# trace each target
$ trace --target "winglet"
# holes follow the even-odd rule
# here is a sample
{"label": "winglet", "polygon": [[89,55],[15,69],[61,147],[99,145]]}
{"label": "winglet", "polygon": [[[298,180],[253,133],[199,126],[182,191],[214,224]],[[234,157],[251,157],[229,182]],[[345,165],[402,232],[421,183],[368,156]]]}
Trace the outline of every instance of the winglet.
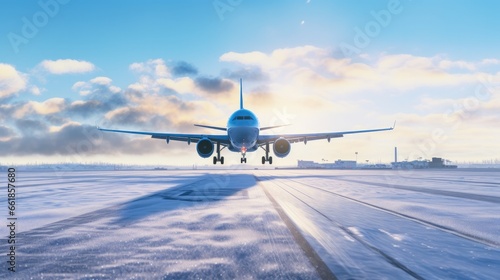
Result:
{"label": "winglet", "polygon": [[394,129],[396,125],[396,119],[393,125],[392,129]]}
{"label": "winglet", "polygon": [[242,89],[242,80],[240,77],[240,109],[243,109],[243,104]]}

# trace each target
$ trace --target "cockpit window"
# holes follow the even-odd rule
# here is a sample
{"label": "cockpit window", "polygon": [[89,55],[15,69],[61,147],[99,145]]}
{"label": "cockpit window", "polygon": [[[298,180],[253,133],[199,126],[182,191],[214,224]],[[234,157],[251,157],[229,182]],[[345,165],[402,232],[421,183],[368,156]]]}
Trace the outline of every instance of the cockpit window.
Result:
{"label": "cockpit window", "polygon": [[236,117],[232,119],[234,120],[252,120],[254,119],[250,116],[236,116]]}

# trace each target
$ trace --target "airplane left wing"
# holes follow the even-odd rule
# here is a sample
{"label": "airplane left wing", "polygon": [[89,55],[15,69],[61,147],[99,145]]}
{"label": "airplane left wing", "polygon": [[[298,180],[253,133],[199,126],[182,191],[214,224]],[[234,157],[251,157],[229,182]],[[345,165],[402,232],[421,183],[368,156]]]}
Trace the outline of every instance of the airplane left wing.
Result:
{"label": "airplane left wing", "polygon": [[167,144],[170,140],[175,141],[180,141],[184,142],[191,143],[191,142],[196,143],[200,140],[205,138],[213,141],[214,142],[218,142],[222,145],[225,146],[229,145],[229,139],[227,135],[215,135],[193,134],[172,133],[158,132],[135,131],[125,130],[120,130],[106,129],[97,127],[97,129],[101,131],[123,133],[145,135],[149,135],[153,138],[158,139],[163,139],[167,141]]}
{"label": "airplane left wing", "polygon": [[266,143],[273,142],[279,138],[283,138],[287,140],[291,143],[302,142],[307,143],[307,141],[326,139],[330,141],[331,138],[338,138],[342,137],[346,134],[350,134],[365,133],[382,131],[393,130],[395,126],[395,123],[393,127],[376,129],[364,130],[347,131],[335,132],[313,133],[299,134],[293,134],[271,135],[259,135],[258,141],[257,141],[260,146]]}

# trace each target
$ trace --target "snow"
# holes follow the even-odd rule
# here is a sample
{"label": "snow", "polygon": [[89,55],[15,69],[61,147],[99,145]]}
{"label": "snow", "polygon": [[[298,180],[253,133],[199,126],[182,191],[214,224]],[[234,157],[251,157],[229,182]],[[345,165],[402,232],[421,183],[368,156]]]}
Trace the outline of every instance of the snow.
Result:
{"label": "snow", "polygon": [[[497,173],[486,172],[477,177],[473,170],[464,173],[427,171],[402,173],[398,171],[310,171],[283,171],[278,175],[270,174],[266,179],[272,194],[278,202],[286,205],[290,216],[301,229],[310,242],[322,249],[320,254],[338,278],[380,278],[401,279],[411,276],[415,278],[454,279],[498,279],[500,268],[500,201],[500,186]],[[461,182],[456,176],[475,178],[471,181]],[[485,187],[490,196],[474,196],[474,194],[486,194]],[[435,184],[436,175],[440,175],[439,184]]]}
{"label": "snow", "polygon": [[[6,239],[0,240],[0,251],[5,259],[0,274],[0,279],[59,278],[125,278],[129,279],[172,278],[246,279],[253,278],[291,278],[314,279],[320,277],[301,244],[296,240],[268,196],[269,194],[335,276],[341,279],[404,279],[408,278],[427,279],[498,279],[500,268],[500,173],[458,169],[443,171],[342,170],[175,170],[77,171],[52,172],[48,171],[21,171],[17,172],[17,273],[7,272],[6,255],[8,245]],[[0,197],[2,218],[7,221],[6,195]],[[0,235],[7,236],[7,227],[0,227]]]}

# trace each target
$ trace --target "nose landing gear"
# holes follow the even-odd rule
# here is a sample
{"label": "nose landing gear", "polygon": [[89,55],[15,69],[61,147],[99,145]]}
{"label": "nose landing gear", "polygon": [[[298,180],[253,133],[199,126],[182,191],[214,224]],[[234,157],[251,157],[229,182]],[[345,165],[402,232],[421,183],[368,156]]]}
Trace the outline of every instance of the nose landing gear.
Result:
{"label": "nose landing gear", "polygon": [[245,156],[246,156],[247,149],[244,145],[241,149],[242,158],[241,159],[241,163],[246,163],[247,161]]}

